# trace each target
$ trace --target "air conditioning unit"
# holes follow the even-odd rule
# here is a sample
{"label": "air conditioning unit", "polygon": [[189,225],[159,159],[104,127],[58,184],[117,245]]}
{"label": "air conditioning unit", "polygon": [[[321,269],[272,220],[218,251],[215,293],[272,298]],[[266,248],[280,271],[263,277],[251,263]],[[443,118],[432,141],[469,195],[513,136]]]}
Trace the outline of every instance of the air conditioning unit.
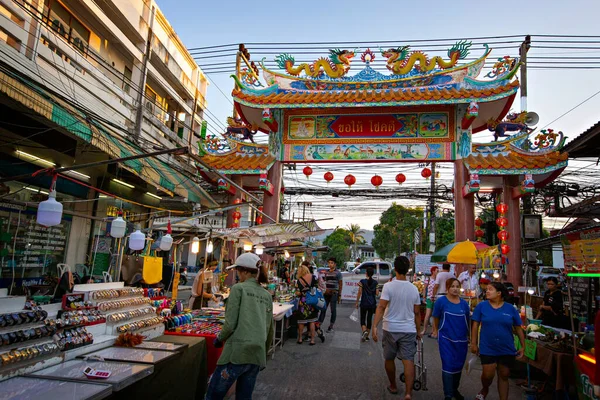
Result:
{"label": "air conditioning unit", "polygon": [[527,262],[534,263],[536,263],[538,254],[537,251],[533,250],[527,250],[526,254],[526,258]]}

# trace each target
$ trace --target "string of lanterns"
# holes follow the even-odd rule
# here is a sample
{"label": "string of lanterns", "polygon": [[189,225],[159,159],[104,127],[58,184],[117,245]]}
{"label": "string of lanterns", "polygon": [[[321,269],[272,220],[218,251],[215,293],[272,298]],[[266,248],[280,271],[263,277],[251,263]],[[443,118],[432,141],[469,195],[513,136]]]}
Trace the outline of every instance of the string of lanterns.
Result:
{"label": "string of lanterns", "polygon": [[[344,183],[350,187],[356,183],[356,177],[351,174],[347,174],[344,179]],[[381,176],[376,175],[371,178],[371,184],[377,188],[381,185],[383,181]],[[323,177],[327,184],[334,180],[334,174],[329,171],[324,173]],[[303,167],[303,173],[308,180],[313,173],[313,169],[309,166]],[[432,171],[428,168],[424,168],[421,172],[421,176],[426,179],[429,179],[432,175]],[[396,174],[395,180],[401,185],[405,182],[407,178],[403,173]]]}
{"label": "string of lanterns", "polygon": [[481,218],[476,218],[475,221],[475,228],[476,226],[475,234],[477,241],[481,242],[483,237],[484,237],[485,233],[481,228],[484,222]]}
{"label": "string of lanterns", "polygon": [[508,206],[504,203],[499,203],[496,207],[497,212],[501,215],[496,221],[497,226],[498,224],[499,230],[497,236],[501,242],[500,247],[501,252],[504,256],[510,252],[510,246],[506,242],[510,236],[506,228],[508,224],[508,219],[504,216],[508,210]]}

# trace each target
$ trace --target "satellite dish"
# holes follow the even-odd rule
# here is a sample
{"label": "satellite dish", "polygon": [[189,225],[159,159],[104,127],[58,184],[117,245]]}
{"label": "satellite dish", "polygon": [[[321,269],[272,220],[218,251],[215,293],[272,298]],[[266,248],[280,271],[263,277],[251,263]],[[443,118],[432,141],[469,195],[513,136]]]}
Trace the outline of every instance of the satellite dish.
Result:
{"label": "satellite dish", "polygon": [[540,119],[538,114],[534,112],[529,112],[526,114],[525,123],[527,126],[531,126],[535,125],[539,122],[539,118]]}

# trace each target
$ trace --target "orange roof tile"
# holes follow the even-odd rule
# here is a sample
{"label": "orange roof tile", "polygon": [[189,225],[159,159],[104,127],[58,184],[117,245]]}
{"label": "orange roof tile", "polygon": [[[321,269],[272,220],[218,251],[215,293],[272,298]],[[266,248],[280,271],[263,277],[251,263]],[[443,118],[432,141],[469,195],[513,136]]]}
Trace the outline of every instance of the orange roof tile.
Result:
{"label": "orange roof tile", "polygon": [[416,89],[380,91],[370,90],[326,91],[306,91],[273,93],[266,95],[250,93],[235,89],[232,94],[236,100],[259,105],[270,104],[321,104],[347,102],[366,103],[374,102],[427,101],[434,101],[439,100],[483,98],[501,94],[518,88],[519,84],[517,79],[505,85],[493,88],[471,89],[465,89],[429,87]]}
{"label": "orange roof tile", "polygon": [[465,159],[465,163],[468,165],[470,170],[479,169],[543,169],[555,165],[568,159],[568,153],[555,151],[551,153],[540,155],[531,154],[526,156],[515,152],[511,152],[506,156],[502,154],[494,155],[471,154]]}
{"label": "orange roof tile", "polygon": [[213,168],[217,170],[230,170],[228,171],[237,170],[267,170],[270,165],[272,164],[275,159],[272,155],[265,154],[256,156],[243,156],[237,153],[230,153],[232,154],[218,155],[206,155],[201,159]]}

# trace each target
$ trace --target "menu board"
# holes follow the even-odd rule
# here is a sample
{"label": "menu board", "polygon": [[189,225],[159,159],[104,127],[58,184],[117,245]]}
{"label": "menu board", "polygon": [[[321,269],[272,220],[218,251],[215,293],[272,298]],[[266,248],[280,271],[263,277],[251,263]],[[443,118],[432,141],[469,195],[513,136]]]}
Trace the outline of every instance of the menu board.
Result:
{"label": "menu board", "polygon": [[[573,277],[571,280],[571,310],[573,314],[578,317],[587,317],[589,312],[589,307],[595,308],[595,294],[597,287],[597,279],[594,279],[582,277]],[[588,304],[590,290],[592,295],[591,297],[592,301],[591,304]]]}
{"label": "menu board", "polygon": [[596,256],[600,253],[600,228],[594,228],[566,235],[561,239],[563,247],[565,269],[570,272],[572,271],[583,272],[600,272],[600,257]]}

